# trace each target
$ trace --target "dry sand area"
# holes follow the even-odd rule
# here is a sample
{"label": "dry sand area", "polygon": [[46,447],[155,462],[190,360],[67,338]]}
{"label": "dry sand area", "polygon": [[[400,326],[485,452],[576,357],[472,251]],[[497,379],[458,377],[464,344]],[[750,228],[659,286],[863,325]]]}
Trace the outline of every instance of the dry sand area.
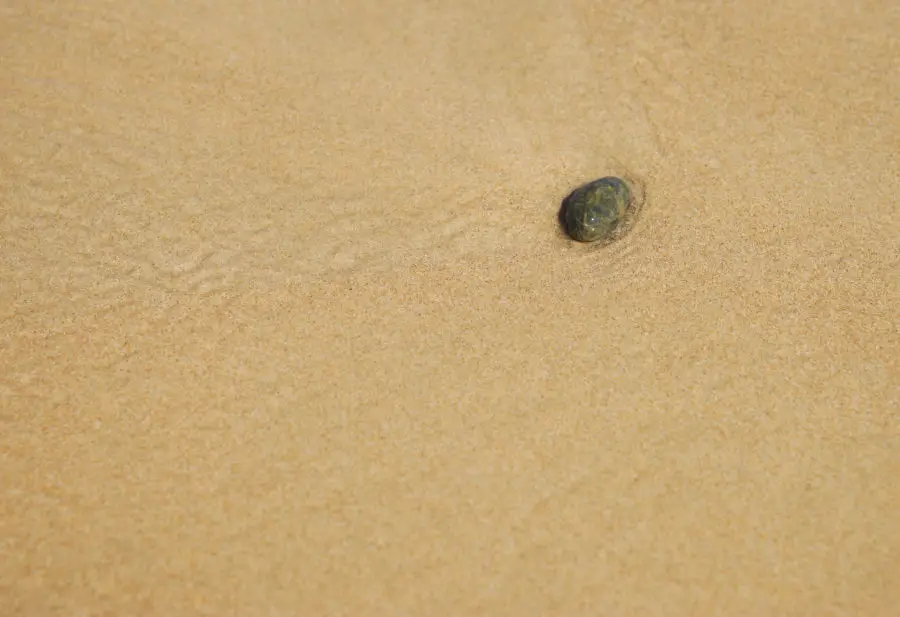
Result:
{"label": "dry sand area", "polygon": [[[900,7],[896,1],[805,0],[716,2],[245,0],[6,0],[0,13],[0,607],[9,616],[753,615],[896,616],[900,602]],[[572,242],[558,226],[559,203],[577,185],[607,174],[624,174],[644,190],[644,206],[630,233],[606,247]]]}

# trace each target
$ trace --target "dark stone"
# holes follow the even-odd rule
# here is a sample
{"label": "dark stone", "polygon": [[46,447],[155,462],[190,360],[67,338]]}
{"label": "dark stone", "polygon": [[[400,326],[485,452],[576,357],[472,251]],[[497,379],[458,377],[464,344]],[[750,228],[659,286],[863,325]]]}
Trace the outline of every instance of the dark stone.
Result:
{"label": "dark stone", "polygon": [[615,177],[604,177],[577,188],[563,202],[563,217],[568,234],[575,240],[583,242],[594,242],[600,240],[612,240],[619,225],[624,221],[631,199],[631,192],[625,180]]}

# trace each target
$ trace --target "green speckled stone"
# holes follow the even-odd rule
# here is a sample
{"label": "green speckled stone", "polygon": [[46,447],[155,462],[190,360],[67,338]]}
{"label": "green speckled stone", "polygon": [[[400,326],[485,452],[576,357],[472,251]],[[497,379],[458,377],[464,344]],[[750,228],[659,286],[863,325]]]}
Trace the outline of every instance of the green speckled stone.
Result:
{"label": "green speckled stone", "polygon": [[616,177],[604,177],[577,188],[564,200],[564,218],[567,231],[573,239],[583,242],[591,242],[612,238],[616,229],[625,217],[630,199],[630,189],[624,180]]}

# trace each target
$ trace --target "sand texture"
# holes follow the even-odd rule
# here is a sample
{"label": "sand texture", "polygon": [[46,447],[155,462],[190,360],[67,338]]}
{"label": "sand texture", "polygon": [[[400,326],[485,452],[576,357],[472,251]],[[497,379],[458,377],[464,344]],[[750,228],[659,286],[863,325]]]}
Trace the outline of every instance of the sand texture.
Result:
{"label": "sand texture", "polygon": [[[900,599],[900,7],[896,1],[589,2],[585,0],[414,1],[8,0],[0,10],[0,615],[21,616],[613,616],[897,616]],[[611,173],[630,179],[644,204],[630,232],[606,247],[572,242],[559,227],[559,204],[576,186]]]}

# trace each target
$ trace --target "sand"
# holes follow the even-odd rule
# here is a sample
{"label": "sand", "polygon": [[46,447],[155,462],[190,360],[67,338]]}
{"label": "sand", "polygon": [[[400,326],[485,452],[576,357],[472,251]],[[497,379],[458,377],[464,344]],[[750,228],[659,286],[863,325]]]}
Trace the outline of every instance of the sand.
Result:
{"label": "sand", "polygon": [[[0,593],[7,615],[867,615],[896,615],[900,601],[900,119],[900,13],[895,2],[513,2],[374,2],[11,1],[0,12]],[[559,202],[577,185],[610,173],[628,176],[644,193],[644,206],[631,232],[606,248],[574,243],[558,227]]]}

